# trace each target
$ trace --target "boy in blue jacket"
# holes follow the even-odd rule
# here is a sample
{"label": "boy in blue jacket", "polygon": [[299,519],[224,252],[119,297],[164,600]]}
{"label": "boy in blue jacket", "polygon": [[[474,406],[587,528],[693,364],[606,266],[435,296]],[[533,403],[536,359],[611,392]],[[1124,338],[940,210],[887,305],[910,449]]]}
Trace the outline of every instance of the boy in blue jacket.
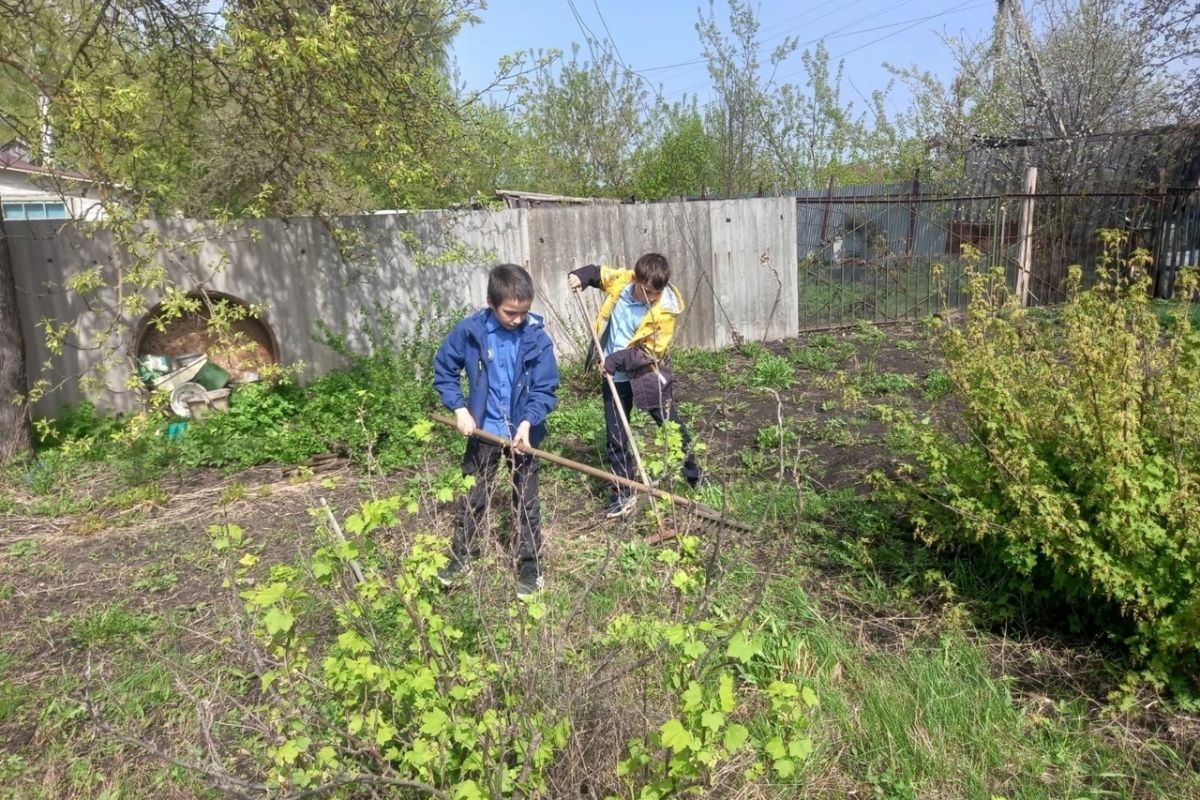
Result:
{"label": "boy in blue jacket", "polygon": [[[439,573],[439,579],[447,588],[470,571],[471,559],[478,554],[477,531],[486,514],[501,459],[507,456],[512,474],[512,502],[517,528],[517,594],[524,597],[543,589],[537,460],[524,450],[541,442],[546,432],[545,420],[557,402],[558,370],[552,344],[542,318],[529,312],[535,292],[530,274],[518,265],[502,264],[491,269],[488,282],[488,307],[465,318],[447,335],[434,358],[434,386],[444,405],[455,413],[458,430],[469,438],[462,466],[463,473],[477,479],[459,509],[449,562]],[[471,436],[477,428],[511,440],[511,451]],[[466,372],[467,396],[463,395],[460,376]]]}

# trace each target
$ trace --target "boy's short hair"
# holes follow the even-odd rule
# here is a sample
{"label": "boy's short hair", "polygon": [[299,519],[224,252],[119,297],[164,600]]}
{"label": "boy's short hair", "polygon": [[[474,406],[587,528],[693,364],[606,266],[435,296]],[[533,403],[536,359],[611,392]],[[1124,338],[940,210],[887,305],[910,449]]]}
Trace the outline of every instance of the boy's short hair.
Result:
{"label": "boy's short hair", "polygon": [[506,300],[529,301],[534,300],[534,286],[530,274],[523,268],[514,264],[501,264],[492,268],[488,276],[487,298],[490,306],[497,307]]}
{"label": "boy's short hair", "polygon": [[667,286],[671,277],[671,269],[668,261],[663,255],[656,253],[648,253],[641,256],[634,265],[634,279],[637,283],[648,285],[656,291],[661,291]]}

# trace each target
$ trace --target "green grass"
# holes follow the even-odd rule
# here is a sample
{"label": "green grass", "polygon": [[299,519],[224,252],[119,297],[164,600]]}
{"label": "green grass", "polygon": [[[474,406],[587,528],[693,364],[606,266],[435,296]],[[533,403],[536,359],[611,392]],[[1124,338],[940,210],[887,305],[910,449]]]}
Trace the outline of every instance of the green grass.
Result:
{"label": "green grass", "polygon": [[146,635],[155,631],[160,622],[152,615],[134,613],[119,605],[113,605],[104,608],[92,610],[71,618],[68,627],[73,640],[83,649],[110,643],[121,643],[129,637]]}
{"label": "green grass", "polygon": [[601,451],[604,445],[605,416],[602,397],[596,392],[562,403],[553,411],[547,421],[547,427],[551,432],[548,442],[553,446],[555,441],[575,439],[597,448],[597,452]]}
{"label": "green grass", "polygon": [[865,267],[858,280],[854,280],[854,268],[813,261],[800,263],[798,269],[799,304],[801,324],[810,326],[846,324],[859,320],[871,321],[915,318],[944,309],[946,289],[962,282],[967,267],[961,260],[941,258],[936,262],[918,260],[910,266],[872,263]]}
{"label": "green grass", "polygon": [[41,548],[35,539],[25,539],[14,542],[8,546],[7,553],[11,558],[20,559],[33,558],[37,556]]}
{"label": "green grass", "polygon": [[861,392],[868,395],[892,395],[903,394],[913,390],[919,385],[915,376],[905,374],[884,372],[868,372],[855,378],[855,383]]}
{"label": "green grass", "polygon": [[835,446],[847,446],[858,442],[858,436],[850,427],[849,423],[841,417],[834,417],[828,419],[816,426],[812,433],[812,439]]}
{"label": "green grass", "polygon": [[986,648],[953,623],[953,614],[937,627],[913,631],[890,622],[884,613],[874,625],[873,637],[864,638],[860,620],[829,617],[797,578],[773,580],[764,598],[759,624],[774,631],[774,645],[764,654],[776,664],[788,665],[816,692],[821,701],[811,734],[817,749],[797,778],[794,797],[812,796],[814,786],[828,787],[817,796],[859,796],[877,798],[1034,799],[1120,797],[1196,797],[1200,782],[1194,773],[1146,769],[1137,753],[1092,730],[1085,706],[1057,705],[1052,713],[1036,711],[1039,702],[1014,694],[1012,681],[996,676]]}
{"label": "green grass", "polygon": [[818,326],[823,324],[836,325],[853,319],[856,315],[864,313],[865,301],[868,295],[867,291],[861,286],[852,284],[836,284],[806,279],[802,270],[800,278],[799,297],[800,319],[802,325]]}
{"label": "green grass", "polygon": [[721,350],[708,350],[700,348],[680,348],[673,351],[671,356],[673,369],[680,374],[691,375],[698,372],[723,372],[728,366],[732,357],[731,351],[727,349]]}
{"label": "green grass", "polygon": [[[1179,301],[1155,300],[1150,304],[1160,323],[1167,327],[1174,326],[1180,308]],[[1192,328],[1200,329],[1200,303],[1194,302],[1190,304],[1189,315]]]}
{"label": "green grass", "polygon": [[945,370],[937,369],[926,375],[922,383],[922,397],[928,401],[935,401],[943,398],[951,394],[953,390],[953,386]]}
{"label": "green grass", "polygon": [[764,426],[758,429],[755,439],[756,448],[766,451],[776,451],[782,446],[792,445],[798,439],[798,433],[786,426],[781,430],[777,424],[773,426]]}
{"label": "green grass", "polygon": [[0,726],[12,720],[22,713],[30,698],[28,688],[9,681],[0,681]]}
{"label": "green grass", "polygon": [[808,347],[793,347],[789,349],[789,355],[792,361],[800,368],[821,372],[831,372],[836,369],[839,361],[834,354],[827,349],[810,346]]}

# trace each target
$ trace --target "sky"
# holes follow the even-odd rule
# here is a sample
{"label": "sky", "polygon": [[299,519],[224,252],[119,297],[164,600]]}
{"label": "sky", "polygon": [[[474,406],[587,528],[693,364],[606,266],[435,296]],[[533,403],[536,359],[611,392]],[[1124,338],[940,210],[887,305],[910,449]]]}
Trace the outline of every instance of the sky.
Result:
{"label": "sky", "polygon": [[[569,54],[573,42],[582,45],[581,60],[588,55],[584,31],[613,42],[622,61],[672,101],[695,93],[702,105],[711,98],[711,88],[695,26],[701,7],[707,16],[708,0],[542,0],[487,0],[487,8],[478,14],[483,22],[460,33],[452,49],[466,88],[477,91],[491,85],[499,57],[519,51],[555,48]],[[800,47],[777,71],[777,80],[803,85],[805,78],[799,53],[824,38],[834,63],[845,59],[844,99],[859,104],[875,90],[885,88],[892,77],[882,65],[884,61],[899,66],[917,65],[948,81],[953,75],[953,57],[942,36],[967,37],[970,41],[989,36],[996,7],[995,0],[852,0],[818,3],[807,0],[763,0],[756,5],[764,51],[759,60],[767,64],[771,50],[788,36],[799,37]],[[729,29],[727,0],[716,0],[715,17],[725,30]],[[893,112],[907,103],[907,93],[899,86],[892,97]]]}

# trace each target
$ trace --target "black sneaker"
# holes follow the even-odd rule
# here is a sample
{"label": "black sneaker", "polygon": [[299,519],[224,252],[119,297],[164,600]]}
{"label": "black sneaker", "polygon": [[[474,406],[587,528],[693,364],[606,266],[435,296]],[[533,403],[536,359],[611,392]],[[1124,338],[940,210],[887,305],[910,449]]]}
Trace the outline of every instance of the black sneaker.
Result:
{"label": "black sneaker", "polygon": [[469,577],[471,573],[471,567],[469,563],[464,565],[453,556],[451,556],[448,562],[437,574],[437,579],[442,586],[447,589],[451,588]]}
{"label": "black sneaker", "polygon": [[635,510],[637,503],[637,498],[635,494],[622,495],[618,494],[613,496],[605,511],[605,516],[610,519],[626,517]]}
{"label": "black sneaker", "polygon": [[529,597],[543,590],[544,586],[544,579],[537,561],[531,560],[522,562],[519,567],[516,591],[519,598]]}

